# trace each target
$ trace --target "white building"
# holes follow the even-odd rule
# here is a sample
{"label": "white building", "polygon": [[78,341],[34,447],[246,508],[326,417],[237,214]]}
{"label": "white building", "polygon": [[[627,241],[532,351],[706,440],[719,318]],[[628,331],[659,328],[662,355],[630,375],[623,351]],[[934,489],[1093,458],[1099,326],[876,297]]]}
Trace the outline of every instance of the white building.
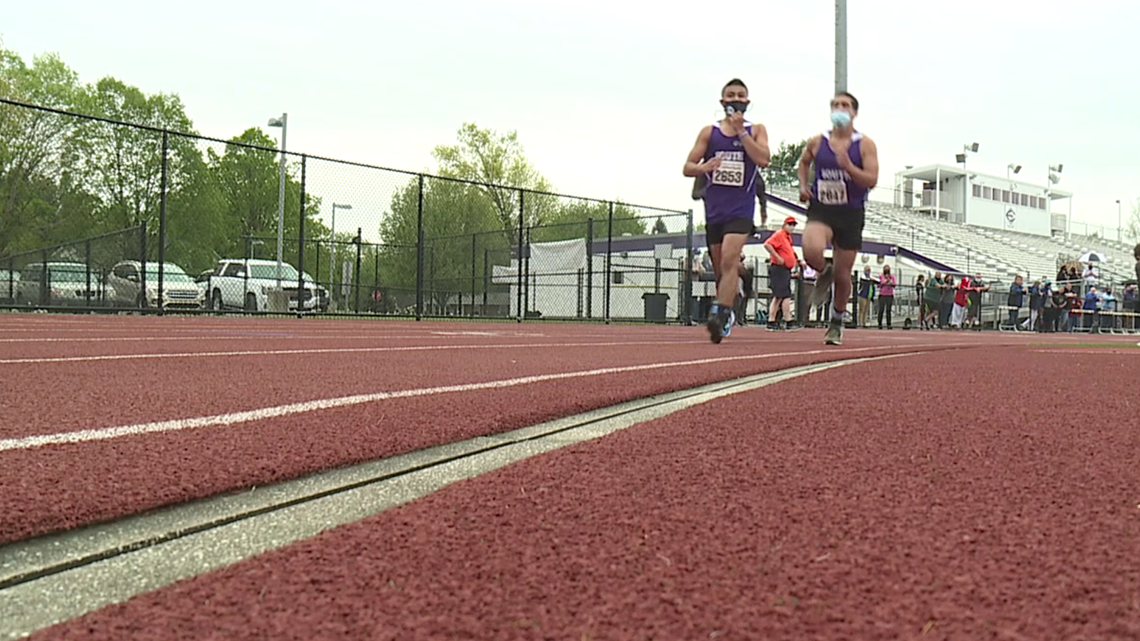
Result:
{"label": "white building", "polygon": [[[1072,211],[1072,193],[1019,179],[1018,175],[996,176],[970,170],[957,166],[936,164],[906,170],[896,174],[895,189],[895,204],[947,221],[1048,236],[1066,232]],[[1059,200],[1069,200],[1069,213],[1053,213],[1053,203]],[[1058,176],[1050,171],[1050,182],[1055,182]]]}

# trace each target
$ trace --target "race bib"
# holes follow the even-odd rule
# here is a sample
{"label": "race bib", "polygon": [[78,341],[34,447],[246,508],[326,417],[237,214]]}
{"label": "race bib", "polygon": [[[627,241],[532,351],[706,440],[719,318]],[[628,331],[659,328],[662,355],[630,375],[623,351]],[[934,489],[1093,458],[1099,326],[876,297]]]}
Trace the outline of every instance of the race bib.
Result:
{"label": "race bib", "polygon": [[820,180],[817,184],[818,199],[821,204],[828,205],[848,205],[848,200],[847,187],[845,182],[841,180]]}
{"label": "race bib", "polygon": [[712,172],[712,184],[731,187],[741,187],[744,185],[745,169],[745,163],[741,161],[722,160],[720,166]]}

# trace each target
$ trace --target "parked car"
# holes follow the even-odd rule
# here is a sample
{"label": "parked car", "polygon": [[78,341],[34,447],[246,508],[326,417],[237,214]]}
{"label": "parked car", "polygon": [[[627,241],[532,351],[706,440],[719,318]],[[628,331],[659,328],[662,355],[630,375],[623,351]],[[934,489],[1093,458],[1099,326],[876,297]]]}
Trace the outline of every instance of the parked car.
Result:
{"label": "parked car", "polygon": [[21,272],[20,285],[16,301],[17,305],[72,306],[104,306],[114,295],[113,290],[102,282],[101,275],[98,271],[90,270],[84,263],[59,261],[53,262],[28,264]]}
{"label": "parked car", "polygon": [[[281,290],[287,298],[287,309],[291,311],[301,310],[314,311],[322,308],[322,303],[327,306],[327,292],[310,279],[306,278],[304,290],[298,295],[299,272],[291,265],[283,262],[279,282],[276,261],[260,259],[224,259],[217,262],[214,272],[205,277],[210,309],[218,310],[229,308],[237,308],[249,311],[261,311],[270,309],[270,294]],[[203,283],[201,274],[198,278],[199,288]]]}
{"label": "parked car", "polygon": [[[142,291],[143,285],[141,281],[142,265],[139,261],[130,260],[118,262],[107,276],[107,282],[115,293],[112,304],[116,306],[139,307],[159,307],[158,293],[159,269],[158,263],[146,262],[146,293]],[[180,266],[166,262],[163,266],[163,299],[161,305],[162,309],[201,309],[205,307],[205,295]]]}
{"label": "parked car", "polygon": [[20,278],[20,272],[16,271],[11,271],[4,269],[0,269],[0,304],[13,304],[16,300],[19,289]]}

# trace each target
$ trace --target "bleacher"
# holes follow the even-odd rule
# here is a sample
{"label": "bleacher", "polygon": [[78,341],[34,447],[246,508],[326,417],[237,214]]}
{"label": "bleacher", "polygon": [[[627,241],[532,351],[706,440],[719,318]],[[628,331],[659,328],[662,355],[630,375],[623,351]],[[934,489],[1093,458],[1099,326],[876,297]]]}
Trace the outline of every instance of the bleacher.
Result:
{"label": "bleacher", "polygon": [[[1050,237],[939,220],[921,212],[873,200],[867,203],[864,239],[901,246],[943,264],[953,267],[955,271],[972,275],[980,272],[984,278],[992,283],[1010,283],[1017,274],[1030,282],[1037,278],[1055,278],[1060,262],[1073,260],[1090,251],[1100,254],[1105,260],[1100,266],[1101,278],[1116,282],[1134,278],[1132,245],[1088,236]],[[798,204],[798,190],[784,187],[768,187],[771,194]]]}

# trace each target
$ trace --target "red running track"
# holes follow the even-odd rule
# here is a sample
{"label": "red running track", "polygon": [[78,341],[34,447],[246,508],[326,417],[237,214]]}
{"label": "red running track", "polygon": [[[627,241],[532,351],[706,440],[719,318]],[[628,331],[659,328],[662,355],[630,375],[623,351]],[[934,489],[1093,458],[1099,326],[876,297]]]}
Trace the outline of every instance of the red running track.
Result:
{"label": "red running track", "polygon": [[[1134,354],[1103,354],[1094,359],[1010,348],[923,355],[844,367],[709,403],[593,441],[536,457],[452,486],[412,503],[213,573],[185,581],[45,631],[34,639],[278,638],[283,639],[563,638],[568,639],[1132,639],[1140,637],[1140,433],[1134,428],[1140,363]],[[1029,373],[1057,373],[1065,388],[1041,386]],[[875,413],[877,396],[895,398],[886,414]],[[1093,415],[1079,410],[1090,399],[1096,399]]]}
{"label": "red running track", "polygon": [[[260,331],[318,330],[390,334],[399,330],[423,335],[421,342],[397,341],[398,347],[421,346],[431,350],[52,362],[0,363],[5,379],[19,382],[0,411],[0,544],[153,508],[472,437],[495,433],[646,396],[812,362],[994,340],[1000,337],[856,334],[840,349],[824,347],[817,331],[775,336],[756,328],[744,328],[720,346],[711,345],[698,328],[678,328],[436,323],[256,323],[244,319],[230,323],[184,323],[174,319],[106,319],[101,322],[50,323],[47,328],[89,326],[87,337],[129,332],[141,337],[165,337],[187,327],[215,327],[232,335],[254,326]],[[681,363],[670,367],[526,383],[502,389],[459,391],[380,401],[232,424],[126,436],[105,440],[33,447],[20,442],[25,437],[105,429],[168,420],[181,420],[354,395],[455,385],[662,363]],[[282,338],[270,343],[256,335],[247,343],[218,345],[193,340],[182,343],[185,351],[314,349],[314,340]],[[144,343],[120,342],[110,353],[103,343],[72,343],[67,356],[155,353]],[[388,350],[394,341],[383,335],[370,346]],[[685,364],[710,358],[739,359],[710,364]],[[56,343],[46,342],[52,358],[60,358]],[[336,341],[320,341],[317,347],[337,346]]]}

